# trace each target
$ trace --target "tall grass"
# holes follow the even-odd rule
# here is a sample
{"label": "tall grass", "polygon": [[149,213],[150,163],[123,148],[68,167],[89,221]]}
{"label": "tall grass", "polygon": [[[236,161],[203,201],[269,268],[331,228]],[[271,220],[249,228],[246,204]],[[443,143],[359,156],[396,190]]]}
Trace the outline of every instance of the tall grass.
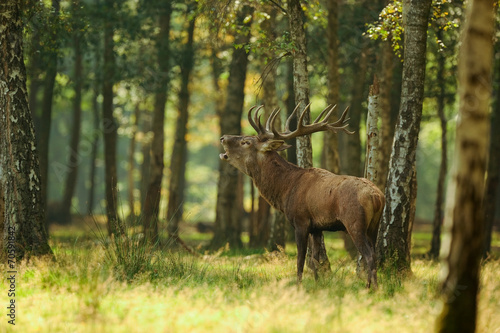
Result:
{"label": "tall grass", "polygon": [[[17,299],[19,315],[15,328],[6,325],[6,320],[0,323],[0,332],[104,332],[354,332],[383,332],[396,330],[403,332],[432,332],[434,319],[440,311],[441,303],[438,294],[440,263],[415,258],[412,264],[413,276],[403,277],[388,270],[379,272],[379,291],[370,291],[365,288],[365,281],[356,276],[356,263],[335,249],[328,248],[332,271],[323,275],[315,282],[312,272],[306,271],[302,286],[298,287],[295,282],[296,249],[291,245],[281,253],[237,252],[227,248],[198,258],[181,251],[172,251],[164,247],[148,245],[132,233],[120,239],[109,239],[102,234],[70,243],[51,243],[57,258],[56,262],[37,260],[19,265],[18,291]],[[500,286],[498,276],[500,260],[491,260],[483,265],[482,284],[479,306],[479,332],[497,333],[500,328]],[[6,281],[2,280],[0,287],[3,293],[6,289]]]}

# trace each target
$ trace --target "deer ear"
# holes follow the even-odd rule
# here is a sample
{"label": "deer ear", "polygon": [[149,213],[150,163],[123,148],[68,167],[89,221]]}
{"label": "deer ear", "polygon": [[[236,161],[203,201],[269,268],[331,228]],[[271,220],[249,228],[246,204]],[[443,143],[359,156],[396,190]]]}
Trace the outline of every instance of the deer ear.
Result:
{"label": "deer ear", "polygon": [[282,140],[269,140],[265,142],[264,142],[261,148],[262,151],[281,151],[291,147],[290,145],[284,144],[286,143]]}

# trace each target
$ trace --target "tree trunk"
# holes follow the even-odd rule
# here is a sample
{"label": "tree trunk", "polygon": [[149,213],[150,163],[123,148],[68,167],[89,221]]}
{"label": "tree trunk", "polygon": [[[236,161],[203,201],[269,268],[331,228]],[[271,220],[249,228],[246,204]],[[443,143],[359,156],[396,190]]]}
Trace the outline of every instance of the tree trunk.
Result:
{"label": "tree trunk", "polygon": [[134,174],[136,169],[135,156],[137,139],[137,134],[138,130],[140,114],[140,102],[136,102],[134,110],[134,121],[132,127],[132,131],[129,146],[129,150],[128,167],[129,165],[128,174],[128,192],[129,216],[129,220],[134,222],[137,215],[135,207],[136,203],[134,192],[136,188],[136,184]]}
{"label": "tree trunk", "polygon": [[[44,215],[43,202],[41,196],[41,183],[39,163],[36,150],[34,128],[28,102],[26,83],[26,71],[23,58],[23,25],[20,8],[21,0],[16,0],[3,4],[0,8],[0,28],[2,32],[0,36],[0,95],[0,127],[2,131],[0,138],[0,216],[0,228],[3,232],[0,238],[2,251],[6,253],[9,260],[20,259],[34,255],[52,255],[52,251],[48,244],[47,233],[44,227]],[[17,267],[9,261],[9,268],[14,271]]]}
{"label": "tree trunk", "polygon": [[341,162],[342,167],[340,168],[347,174],[355,176],[362,176],[361,165],[361,144],[359,135],[360,131],[361,116],[363,109],[362,103],[367,99],[364,95],[365,89],[366,75],[368,67],[368,50],[369,43],[363,39],[361,46],[361,52],[356,64],[356,74],[359,79],[359,81],[354,82],[352,89],[351,104],[349,112],[350,119],[349,122],[349,129],[355,133],[351,135],[344,136],[343,140],[346,142],[345,155],[346,160]]}
{"label": "tree trunk", "polygon": [[380,77],[380,96],[379,100],[381,119],[380,140],[378,166],[378,179],[376,184],[378,188],[385,192],[388,172],[394,134],[394,128],[391,115],[391,93],[393,85],[393,80],[392,80],[395,58],[389,41],[387,41],[382,43],[381,52],[382,64],[379,79]]}
{"label": "tree trunk", "polygon": [[153,243],[158,242],[158,221],[161,192],[164,164],[164,134],[165,106],[167,98],[167,89],[169,81],[168,75],[169,71],[169,59],[170,55],[169,42],[170,23],[172,10],[172,4],[170,0],[166,2],[161,10],[159,17],[160,30],[157,41],[159,74],[155,95],[155,102],[152,128],[153,132],[153,138],[151,146],[152,155],[150,181],[145,200],[143,210],[143,229],[145,238]]}
{"label": "tree trunk", "polygon": [[[328,20],[326,35],[327,35],[328,50],[327,63],[327,79],[328,89],[327,104],[337,104],[339,101],[339,88],[340,84],[338,58],[338,23],[339,5],[338,0],[333,0],[331,1],[327,1],[327,8],[328,12],[327,16]],[[326,131],[323,136],[322,167],[336,174],[340,174],[340,159],[338,149],[338,140],[337,133]],[[350,115],[352,116],[352,111]]]}
{"label": "tree trunk", "polygon": [[[258,209],[254,214],[253,219],[250,219],[251,223],[251,228],[249,228],[249,246],[255,248],[261,248],[274,242],[270,242],[272,225],[270,224],[280,220],[273,219],[272,216],[276,214],[274,210],[264,198],[259,195],[258,200]],[[265,107],[263,117],[264,119],[268,119],[272,111],[278,107],[276,87],[276,67],[272,65],[267,65],[267,60],[272,58],[273,54],[264,50],[261,61],[262,68],[261,73],[262,87],[261,85],[262,99],[262,103]],[[276,40],[276,30],[275,32],[277,11],[275,8],[270,8],[269,17],[261,22],[260,27],[269,40]],[[276,125],[279,129],[281,125],[280,119],[276,119]]]}
{"label": "tree trunk", "polygon": [[[40,122],[40,132],[37,136],[38,140],[37,143],[39,151],[40,161],[41,182],[42,182],[41,192],[44,209],[46,212],[48,201],[48,162],[50,134],[51,128],[53,95],[57,71],[58,51],[57,32],[60,4],[60,0],[52,0],[51,24],[49,25],[50,41],[51,44],[47,56],[46,72],[45,76],[41,115]],[[44,214],[47,231],[49,222]]]}
{"label": "tree trunk", "polygon": [[[254,219],[250,233],[249,246],[255,248],[262,248],[268,244],[270,236],[272,209],[268,202],[263,197],[259,195],[258,200],[257,210],[254,215]],[[262,89],[264,94],[263,99],[263,105],[266,106],[263,118],[267,120],[270,114],[277,106],[275,83],[275,72],[270,72],[265,79]],[[278,121],[276,125],[279,129],[280,124]]]}
{"label": "tree trunk", "polygon": [[369,90],[368,105],[368,111],[366,124],[367,134],[366,154],[365,163],[365,168],[364,177],[370,180],[371,182],[376,183],[378,179],[377,167],[378,163],[379,143],[379,132],[377,127],[380,109],[379,100],[379,96],[380,92],[378,80],[374,76],[374,81]]}
{"label": "tree trunk", "polygon": [[[291,115],[295,107],[294,79],[293,68],[293,59],[287,60],[286,81],[286,97],[284,101],[286,106],[287,114],[287,119]],[[297,144],[296,139],[287,140],[287,144],[293,146],[287,150],[287,158],[289,162],[293,164],[298,165],[297,160]],[[296,129],[296,123],[292,122],[290,124],[290,130],[293,131]],[[289,233],[292,235],[294,233]]]}
{"label": "tree trunk", "polygon": [[[221,161],[219,164],[219,177],[216,208],[216,216],[214,236],[211,241],[210,248],[218,248],[227,243],[233,248],[238,248],[242,247],[242,243],[239,231],[241,230],[241,207],[238,203],[239,193],[238,178],[239,178],[237,169],[227,163]],[[224,109],[221,114],[220,121],[221,134],[237,134],[241,133],[241,119],[244,101],[244,89],[247,72],[248,56],[244,47],[234,49],[230,65],[227,89],[227,97]],[[251,24],[251,20],[245,21],[246,17],[253,14],[253,8],[244,5],[238,14],[236,25],[246,31],[243,35],[236,35],[234,45],[247,45],[250,39],[250,33],[248,28]]]}
{"label": "tree trunk", "polygon": [[449,233],[443,244],[442,256],[445,261],[444,271],[448,273],[441,287],[445,298],[444,306],[436,324],[436,332],[474,332],[476,327],[477,303],[479,284],[480,264],[483,247],[484,216],[482,207],[484,192],[484,185],[488,148],[489,120],[488,116],[491,93],[492,56],[494,25],[494,0],[472,0],[467,3],[465,22],[462,32],[462,42],[459,53],[458,77],[460,102],[456,133],[455,154],[452,176],[448,189],[445,219],[445,228]]}
{"label": "tree trunk", "polygon": [[29,61],[30,65],[27,69],[28,77],[30,78],[29,89],[29,103],[35,130],[35,136],[39,135],[40,127],[39,101],[38,96],[39,91],[42,86],[42,82],[39,76],[44,66],[40,58],[41,51],[40,42],[40,33],[41,29],[39,20],[37,20],[35,14],[31,21],[33,33],[30,43],[30,59]]}
{"label": "tree trunk", "polygon": [[400,110],[391,157],[386,192],[385,190],[386,203],[378,236],[377,245],[377,254],[381,264],[391,266],[402,272],[411,272],[411,265],[410,250],[411,244],[409,240],[411,235],[413,191],[412,181],[414,174],[415,159],[422,112],[422,106],[424,94],[427,29],[431,0],[422,1],[406,0],[403,3],[404,49],[403,82]]}
{"label": "tree trunk", "polygon": [[142,160],[141,169],[140,201],[141,205],[141,211],[143,211],[145,204],[148,189],[150,181],[151,167],[151,152],[152,130],[152,117],[151,113],[144,110],[144,114],[141,116],[142,122],[142,130],[144,134],[141,143]]}
{"label": "tree trunk", "polygon": [[[100,79],[96,78],[95,77],[93,85],[92,101],[93,121],[94,132],[93,133],[91,150],[90,161],[90,171],[89,180],[90,184],[89,189],[87,207],[87,213],[91,216],[93,213],[95,199],[95,188],[96,168],[96,164],[97,156],[99,145],[100,124],[99,107],[98,99],[100,87]],[[100,56],[96,51],[95,60],[95,73],[98,73],[100,66]]]}
{"label": "tree trunk", "polygon": [[[103,114],[103,125],[105,172],[106,202],[107,222],[108,234],[123,235],[125,231],[118,216],[117,207],[117,171],[116,160],[117,138],[117,129],[118,125],[113,115],[113,88],[115,77],[114,43],[113,39],[114,33],[113,21],[109,18],[104,24],[104,56],[103,69],[104,75],[102,89],[103,100],[102,104]],[[105,9],[110,13],[114,10],[113,1],[107,0],[105,4]]]}
{"label": "tree trunk", "polygon": [[[304,109],[309,103],[309,82],[307,64],[307,50],[306,37],[303,19],[304,14],[299,0],[289,0],[288,7],[290,34],[295,47],[293,58],[294,92],[296,105],[301,105]],[[297,165],[303,168],[309,168],[313,166],[312,161],[312,156],[311,135],[307,135],[296,138],[297,148],[296,147]],[[330,270],[330,264],[326,252],[323,234],[321,234],[319,261],[320,270]],[[305,116],[303,120],[304,124],[310,124],[310,111],[306,110]],[[312,246],[312,236],[310,236],[308,243],[308,253],[311,253]],[[314,264],[309,260],[307,260],[309,268]]]}
{"label": "tree trunk", "polygon": [[[77,182],[78,168],[80,163],[79,148],[80,139],[81,117],[82,110],[81,106],[83,78],[82,52],[81,48],[79,31],[76,31],[74,37],[74,50],[75,54],[74,73],[74,87],[75,95],[73,101],[73,120],[70,145],[69,150],[69,160],[67,165],[68,167],[66,177],[65,187],[60,207],[60,213],[63,223],[67,224],[71,222],[71,212],[72,200],[75,190]],[[78,2],[74,2],[72,5],[78,8]]]}
{"label": "tree trunk", "polygon": [[181,56],[182,57],[180,65],[181,71],[181,87],[179,93],[179,102],[178,113],[174,143],[170,168],[170,177],[169,195],[167,212],[168,232],[170,237],[174,239],[178,238],[178,232],[179,224],[183,217],[184,190],[185,188],[185,170],[187,158],[187,145],[186,140],[188,117],[188,111],[190,95],[189,86],[190,78],[194,63],[194,53],[193,42],[195,23],[194,8],[189,8],[185,16],[191,16],[188,27],[188,39],[184,51]]}
{"label": "tree trunk", "polygon": [[[497,89],[495,106],[491,113],[491,118],[490,141],[488,167],[485,189],[484,205],[485,221],[484,242],[483,249],[483,256],[488,257],[491,251],[492,232],[497,208],[496,202],[498,202],[500,177],[500,94],[500,84]],[[500,65],[500,61],[497,61],[497,68],[496,73],[499,73]],[[499,75],[496,80],[500,80]]]}
{"label": "tree trunk", "polygon": [[[306,34],[305,33],[303,18],[304,14],[299,0],[289,0],[288,7],[289,23],[291,38],[295,48],[293,54],[293,76],[295,101],[295,105],[301,105],[300,112],[309,104],[309,82],[307,64]],[[297,146],[296,152],[297,158],[297,165],[303,168],[308,168],[312,167],[312,156],[311,135],[307,135],[296,138]],[[306,109],[306,114],[304,118],[304,124],[309,124],[310,120],[310,111]]]}
{"label": "tree trunk", "polygon": [[[437,189],[433,225],[433,229],[431,243],[431,248],[428,255],[433,259],[438,259],[441,245],[441,229],[443,218],[444,185],[447,171],[447,121],[444,110],[445,106],[446,90],[445,92],[446,85],[444,73],[446,59],[443,53],[439,51],[437,62],[438,67],[436,76],[439,92],[437,103],[437,111],[441,127],[441,161]],[[442,30],[438,30],[437,35],[438,40],[442,40]]]}

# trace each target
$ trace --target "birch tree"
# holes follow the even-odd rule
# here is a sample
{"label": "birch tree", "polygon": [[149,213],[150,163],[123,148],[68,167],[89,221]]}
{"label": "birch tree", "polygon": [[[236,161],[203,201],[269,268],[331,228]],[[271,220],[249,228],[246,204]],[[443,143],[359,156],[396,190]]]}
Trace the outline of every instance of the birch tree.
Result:
{"label": "birch tree", "polygon": [[382,264],[393,264],[399,271],[410,271],[410,260],[411,233],[414,210],[414,202],[416,193],[415,170],[416,152],[420,127],[424,89],[427,31],[431,1],[404,0],[403,2],[404,56],[402,94],[399,115],[396,127],[387,183],[385,192],[386,202],[377,241],[377,256]]}
{"label": "birch tree", "polygon": [[474,332],[476,327],[477,299],[479,284],[480,263],[483,247],[482,241],[484,224],[483,203],[485,175],[487,162],[489,127],[489,113],[491,90],[492,57],[494,22],[494,0],[472,0],[467,3],[465,23],[462,33],[462,43],[460,48],[458,69],[459,95],[459,116],[457,121],[454,162],[452,176],[448,189],[444,226],[447,231],[443,244],[442,256],[445,266],[444,271],[446,275],[442,287],[444,295],[444,306],[436,324],[436,332]]}
{"label": "birch tree", "polygon": [[364,177],[376,184],[378,179],[378,173],[377,173],[379,145],[379,133],[377,124],[379,116],[379,92],[380,94],[378,79],[375,76],[373,84],[370,86],[368,100],[368,108],[366,125],[367,131],[367,142]]}
{"label": "birch tree", "polygon": [[2,131],[0,138],[0,229],[2,233],[1,242],[2,250],[20,259],[32,255],[52,255],[52,251],[48,244],[47,235],[44,225],[44,212],[41,194],[41,182],[39,162],[35,140],[34,127],[28,103],[28,97],[26,85],[26,71],[23,58],[23,24],[21,16],[21,0],[6,1],[0,5],[0,46],[0,116],[0,127]]}

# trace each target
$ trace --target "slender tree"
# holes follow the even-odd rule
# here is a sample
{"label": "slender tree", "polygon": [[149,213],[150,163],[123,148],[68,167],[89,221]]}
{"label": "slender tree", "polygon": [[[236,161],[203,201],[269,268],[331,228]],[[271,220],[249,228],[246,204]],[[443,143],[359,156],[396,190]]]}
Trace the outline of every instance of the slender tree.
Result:
{"label": "slender tree", "polygon": [[[500,194],[500,131],[498,130],[500,127],[500,84],[497,88],[496,100],[494,109],[492,110],[491,117],[490,144],[489,151],[488,168],[485,189],[484,205],[485,221],[484,241],[483,250],[483,256],[486,257],[490,254],[491,250],[492,232],[496,213],[498,210],[496,203]],[[500,66],[500,61],[497,61],[497,80],[500,80],[498,75]]]}
{"label": "slender tree", "polygon": [[[250,30],[251,20],[246,20],[247,17],[251,17],[253,13],[253,8],[245,5],[237,12],[236,26],[241,32],[235,36],[234,44],[240,46],[233,50],[229,71],[226,102],[220,118],[220,122],[221,134],[239,134],[241,131],[241,119],[244,101],[244,89],[247,72],[248,58],[247,51],[240,45],[246,45],[250,40]],[[241,184],[239,183],[242,179],[238,174],[238,170],[227,163],[220,162],[219,167],[219,176],[216,209],[215,231],[210,246],[213,248],[217,248],[227,243],[234,248],[242,247],[242,243],[240,235],[241,231],[241,207],[240,203],[241,195],[239,192]]]}
{"label": "slender tree", "polygon": [[[378,176],[376,185],[384,192],[386,184],[389,167],[390,158],[394,133],[394,122],[392,118],[392,105],[391,101],[393,96],[394,88],[401,82],[394,82],[393,78],[396,71],[395,63],[399,61],[393,52],[391,44],[392,35],[390,32],[387,40],[382,42],[379,53],[378,62],[379,96],[380,116],[381,120],[380,137],[379,154],[377,171]],[[391,0],[381,0],[379,4],[382,7],[386,6]]]}
{"label": "slender tree", "polygon": [[[281,213],[274,210],[264,198],[259,195],[257,201],[258,205],[252,210],[252,214],[250,218],[249,237],[249,246],[257,248],[269,245],[272,250],[277,249],[276,242],[283,246],[280,241],[281,231],[285,227],[274,223],[282,223],[283,219],[276,219],[273,215]],[[271,49],[267,47],[262,47],[262,54],[259,55],[262,71],[260,79],[262,83],[258,94],[262,96],[262,103],[265,107],[263,117],[267,119],[271,112],[278,107],[278,102],[276,86],[276,81],[277,69],[274,62],[269,60],[275,57]],[[277,36],[276,30],[278,13],[276,7],[270,6],[263,9],[270,15],[260,22],[260,27],[265,37],[270,41],[276,40]],[[282,123],[277,119],[277,127]],[[252,182],[252,190],[256,190],[255,189]]]}
{"label": "slender tree", "polygon": [[137,138],[138,129],[141,111],[140,108],[140,103],[136,101],[134,109],[133,120],[130,142],[129,144],[128,159],[128,191],[129,213],[129,217],[133,220],[137,215],[135,207],[136,200],[135,199],[135,172],[136,168],[135,157]]}
{"label": "slender tree", "polygon": [[[439,255],[441,244],[441,229],[443,217],[444,186],[447,170],[447,120],[445,114],[446,83],[444,69],[445,71],[445,56],[442,52],[438,52],[437,57],[437,67],[438,65],[436,76],[438,88],[437,105],[437,112],[441,127],[441,159],[438,182],[437,185],[437,193],[435,206],[431,244],[431,248],[429,252],[429,256],[434,259],[439,257]],[[437,33],[437,38],[442,41],[443,29],[439,29]]]}
{"label": "slender tree", "polygon": [[376,184],[378,177],[377,171],[379,148],[379,138],[378,121],[380,109],[379,98],[380,92],[379,83],[376,77],[374,77],[374,81],[369,90],[368,103],[368,109],[366,125],[367,131],[367,142],[364,177]]}
{"label": "slender tree", "polygon": [[377,253],[379,261],[383,264],[393,264],[399,271],[410,271],[410,255],[413,205],[415,198],[412,193],[416,193],[415,161],[424,93],[427,31],[431,0],[422,1],[406,0],[403,3],[404,49],[403,82],[400,110],[389,168],[389,172],[385,194],[386,198],[386,204],[377,240]]}
{"label": "slender tree", "polygon": [[[309,104],[309,82],[307,64],[307,50],[306,37],[303,19],[303,11],[301,5],[300,0],[288,0],[288,7],[289,25],[291,38],[294,44],[293,59],[293,83],[294,88],[295,104],[305,107]],[[310,134],[296,138],[296,149],[297,165],[303,168],[308,168],[312,167],[312,152],[311,139]],[[330,270],[330,264],[326,252],[323,234],[321,233],[319,264],[322,270]],[[308,109],[303,120],[305,124],[309,124],[310,120],[310,113]],[[308,253],[311,253],[312,237],[309,237]],[[308,266],[311,267],[312,263],[308,259]]]}
{"label": "slender tree", "polygon": [[[117,208],[117,168],[116,164],[117,132],[118,125],[113,114],[113,89],[115,78],[114,31],[114,21],[109,17],[105,17],[104,28],[103,70],[104,74],[102,89],[102,97],[103,95],[102,108],[103,115],[102,117],[103,127],[105,166],[106,204],[107,220],[107,226],[109,235],[113,234],[118,235],[123,234],[125,231],[119,219]],[[114,1],[106,0],[104,4],[104,9],[106,13],[111,14],[114,10]]]}
{"label": "slender tree", "polygon": [[75,94],[73,100],[73,119],[69,151],[68,170],[66,176],[64,191],[60,207],[59,206],[62,223],[71,223],[71,205],[77,182],[78,168],[80,161],[79,152],[80,134],[82,107],[81,107],[83,83],[83,51],[81,46],[82,42],[81,25],[78,16],[78,11],[81,10],[79,1],[75,0],[72,4],[72,10],[76,23],[73,29],[74,63],[74,90]]}
{"label": "slender tree", "polygon": [[21,15],[21,6],[23,2],[19,0],[14,0],[0,4],[0,28],[2,32],[0,36],[0,98],[0,126],[2,133],[0,140],[0,215],[1,244],[2,251],[19,259],[33,255],[52,255],[52,251],[48,244],[47,233],[44,226],[44,212],[41,194],[41,178],[33,125],[31,113],[29,108],[26,84],[26,70],[23,57],[23,23]]}
{"label": "slender tree", "polygon": [[[328,89],[327,104],[337,104],[339,100],[340,79],[339,75],[338,26],[339,4],[339,0],[333,0],[331,1],[327,1],[327,32],[326,30],[328,48],[327,59],[327,79]],[[340,162],[339,158],[337,134],[332,132],[327,131],[323,135],[324,140],[323,144],[322,159],[322,167],[336,174],[340,174]]]}
{"label": "slender tree", "polygon": [[160,7],[158,19],[160,31],[157,37],[158,63],[159,72],[155,88],[155,96],[153,121],[152,125],[153,137],[151,145],[151,171],[149,185],[147,191],[143,209],[143,228],[146,239],[154,243],[158,242],[158,222],[162,183],[164,164],[164,135],[165,107],[167,96],[167,90],[169,82],[169,76],[170,43],[169,39],[170,25],[172,10],[172,2],[168,0]]}
{"label": "slender tree", "polygon": [[141,209],[142,213],[145,205],[148,187],[149,187],[151,170],[151,160],[152,126],[152,119],[153,117],[151,113],[144,110],[141,116],[141,128],[144,135],[142,136],[141,145],[142,160],[141,169],[140,201],[141,205]]}
{"label": "slender tree", "polygon": [[[39,134],[37,134],[37,143],[39,148],[40,164],[42,187],[42,198],[44,205],[44,210],[47,210],[48,196],[48,179],[49,175],[48,170],[49,144],[51,128],[52,116],[53,98],[57,68],[59,47],[58,36],[60,0],[52,0],[51,5],[51,16],[47,27],[49,32],[49,47],[45,47],[46,53],[46,68],[45,77],[43,85],[43,97],[42,101]],[[48,225],[49,221],[44,222]]]}
{"label": "slender tree", "polygon": [[474,332],[476,328],[477,302],[479,286],[480,264],[483,248],[483,239],[484,221],[483,206],[484,187],[488,148],[489,130],[489,113],[491,90],[492,58],[494,23],[494,0],[472,0],[467,3],[465,22],[462,32],[462,43],[460,47],[458,71],[459,97],[459,114],[456,131],[455,153],[452,177],[448,188],[445,221],[445,227],[448,232],[448,239],[443,242],[442,256],[444,260],[446,277],[443,282],[444,304],[442,311],[436,323],[436,332]]}
{"label": "slender tree", "polygon": [[92,84],[92,103],[93,125],[94,133],[91,139],[92,145],[91,143],[89,181],[90,185],[89,188],[87,204],[87,214],[92,215],[95,201],[95,183],[97,167],[96,163],[99,145],[100,129],[100,108],[98,100],[101,82],[101,80],[98,76],[100,66],[101,62],[99,48],[95,46],[94,55],[94,72],[96,76]]}
{"label": "slender tree", "polygon": [[196,15],[194,14],[195,8],[192,4],[188,6],[186,14],[189,17],[187,31],[187,40],[183,51],[180,56],[181,85],[179,93],[179,100],[178,111],[172,158],[170,166],[170,179],[168,203],[167,210],[168,232],[170,237],[177,239],[178,235],[179,224],[182,220],[183,216],[184,195],[185,183],[185,170],[187,159],[187,144],[186,140],[188,117],[188,111],[190,96],[189,84],[194,64],[194,35]]}

